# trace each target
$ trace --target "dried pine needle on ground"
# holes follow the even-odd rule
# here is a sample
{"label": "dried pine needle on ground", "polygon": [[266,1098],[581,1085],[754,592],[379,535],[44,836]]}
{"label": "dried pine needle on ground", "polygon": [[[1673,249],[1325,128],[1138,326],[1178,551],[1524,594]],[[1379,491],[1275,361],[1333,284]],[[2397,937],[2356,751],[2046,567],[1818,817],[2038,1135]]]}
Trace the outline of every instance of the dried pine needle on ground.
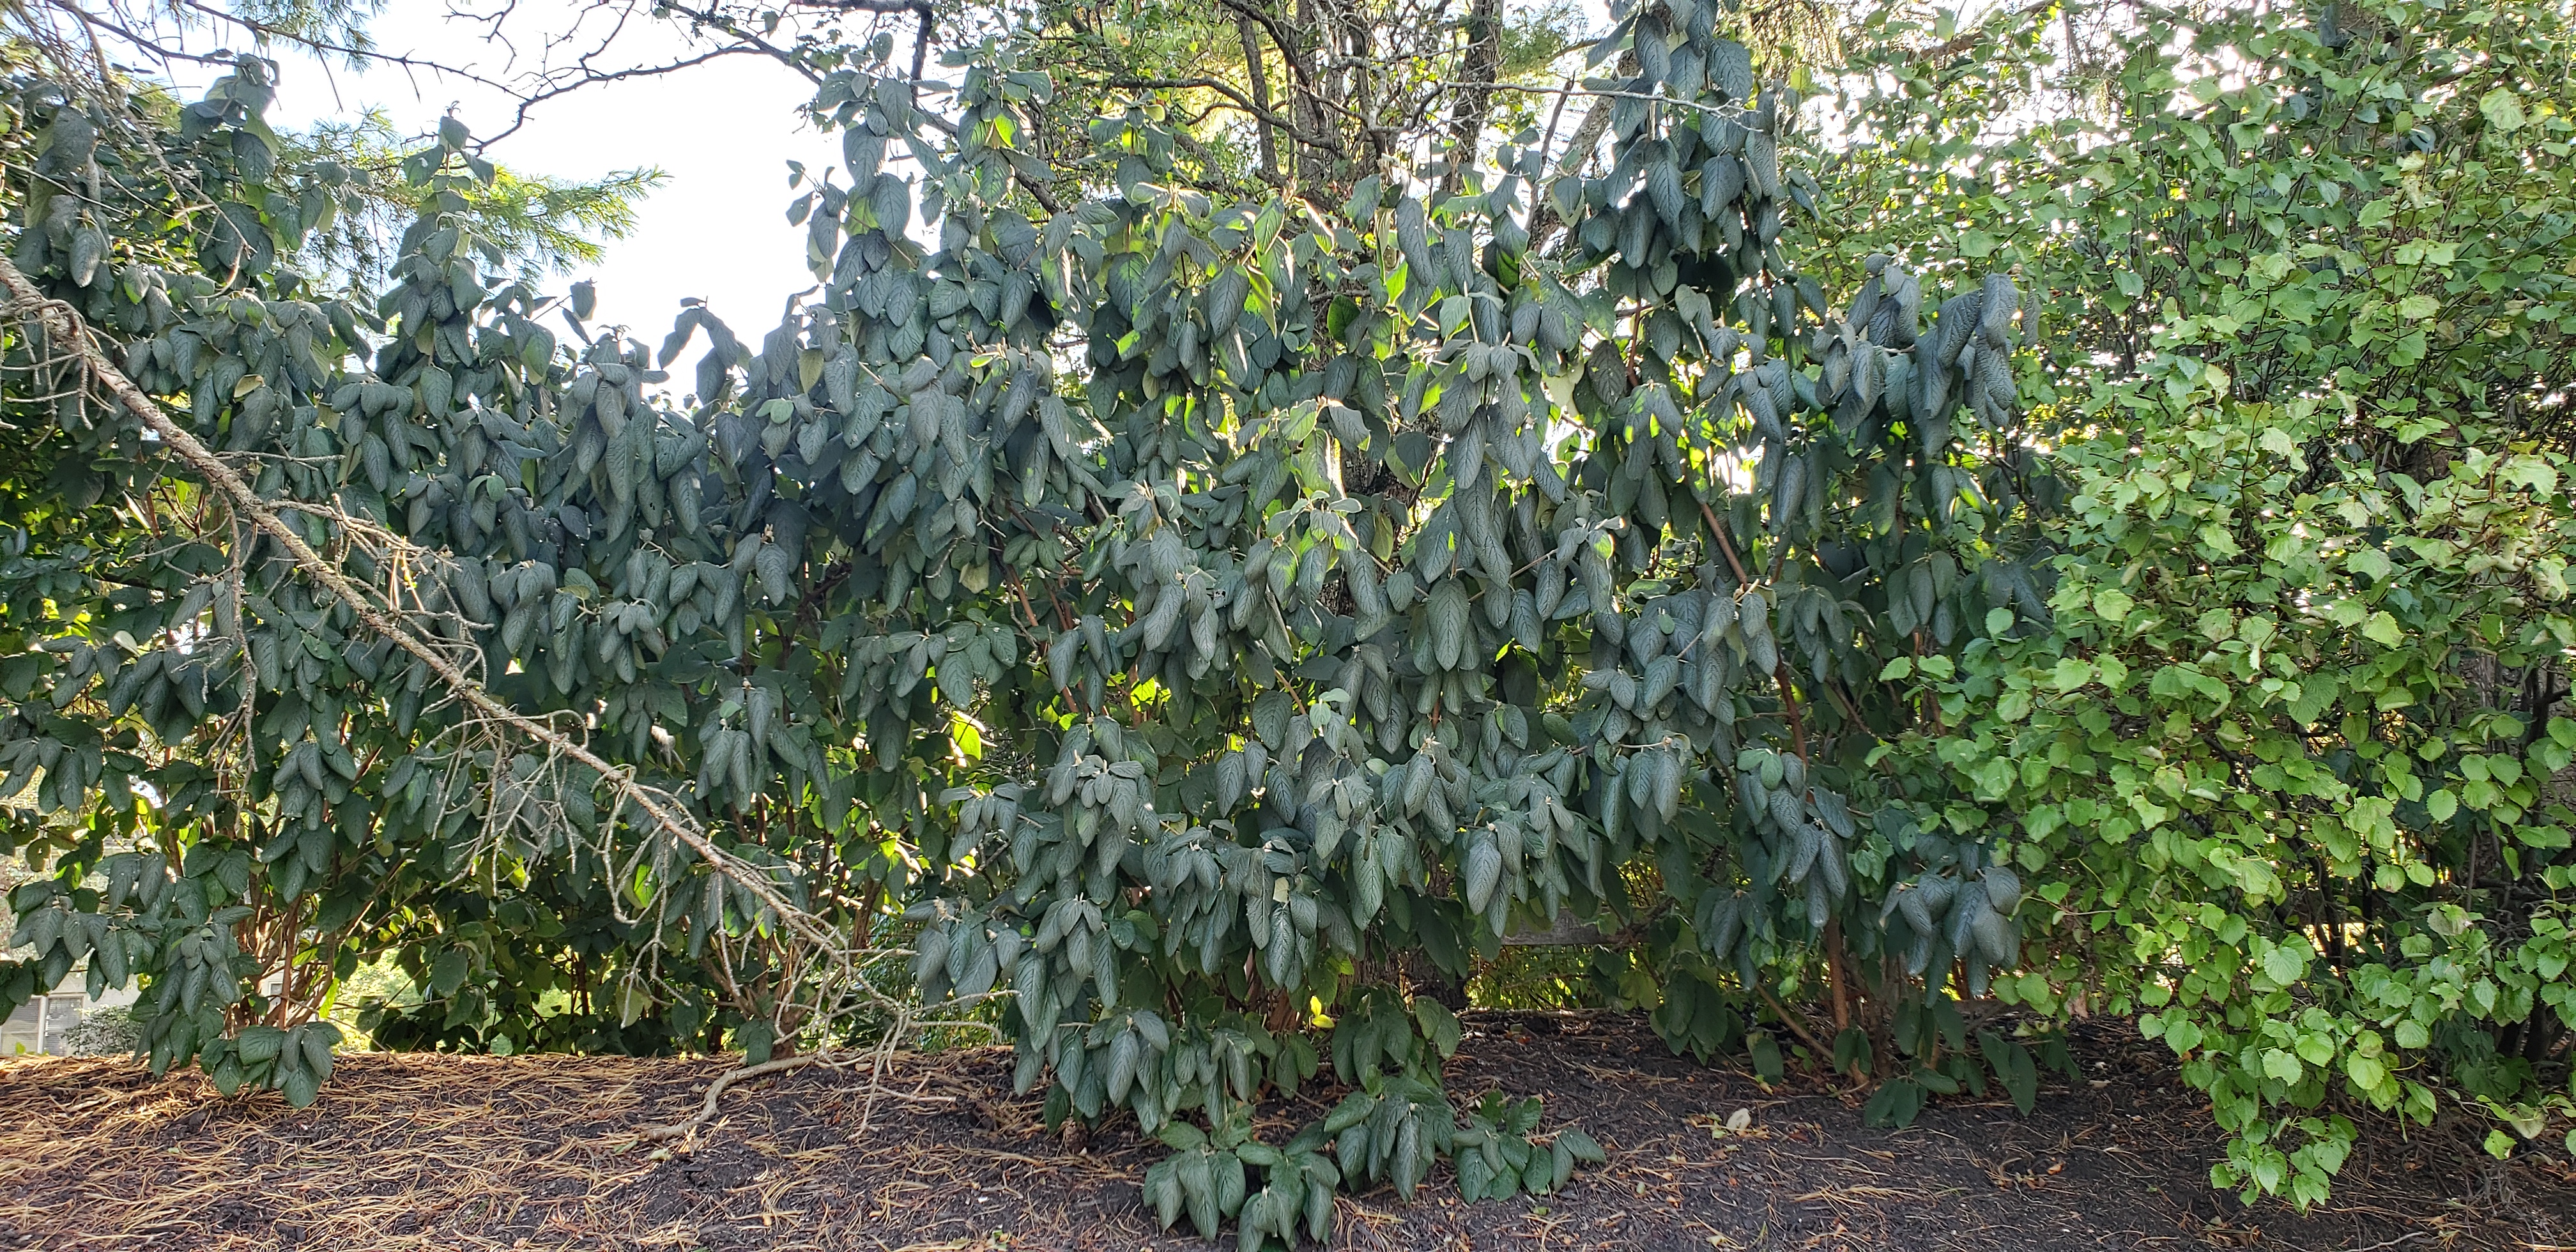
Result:
{"label": "dried pine needle on ground", "polygon": [[[1119,1123],[1090,1136],[1045,1135],[1038,1101],[1011,1097],[1007,1053],[984,1049],[898,1057],[885,1086],[913,1097],[868,1101],[863,1076],[816,1067],[734,1088],[703,1132],[655,1152],[637,1132],[688,1115],[725,1060],[348,1054],[315,1107],[292,1111],[273,1097],[226,1101],[193,1073],[155,1079],[133,1062],[45,1058],[0,1062],[0,1249],[458,1249],[1181,1249],[1210,1245],[1157,1230],[1139,1207],[1137,1178],[1160,1149]],[[2367,1140],[2320,1211],[2243,1207],[2205,1183],[2220,1138],[2164,1056],[2112,1024],[2077,1040],[2087,1082],[2051,1085],[2029,1119],[2002,1103],[1946,1102],[1901,1132],[1863,1128],[1856,1094],[1814,1077],[1765,1090],[1745,1073],[1674,1059],[1640,1022],[1608,1016],[1477,1015],[1448,1083],[1459,1100],[1491,1087],[1546,1097],[1548,1126],[1583,1125],[1613,1156],[1558,1196],[1462,1205],[1444,1174],[1410,1205],[1382,1192],[1343,1201],[1336,1246],[1360,1249],[1644,1248],[2352,1248],[2376,1245],[2530,1250],[2576,1244],[2576,1173],[2547,1156],[2499,1166],[2440,1133]],[[1283,1134],[1318,1111],[1312,1099],[1273,1107],[1271,1129]]]}

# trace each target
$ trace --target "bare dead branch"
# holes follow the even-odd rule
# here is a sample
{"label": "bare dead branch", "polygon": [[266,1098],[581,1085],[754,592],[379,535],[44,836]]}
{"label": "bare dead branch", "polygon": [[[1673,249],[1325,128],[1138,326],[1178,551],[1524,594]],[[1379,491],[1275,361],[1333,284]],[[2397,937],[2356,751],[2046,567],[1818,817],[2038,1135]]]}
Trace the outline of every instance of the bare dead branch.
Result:
{"label": "bare dead branch", "polygon": [[230,465],[172,419],[103,353],[72,306],[49,298],[9,260],[0,257],[0,283],[17,313],[43,324],[57,341],[72,346],[89,377],[222,495],[228,506],[287,551],[304,575],[347,604],[362,623],[426,665],[460,702],[483,716],[592,770],[617,794],[621,805],[632,804],[656,827],[776,913],[781,926],[801,933],[811,931],[828,946],[838,938],[822,932],[819,921],[781,895],[765,873],[754,873],[716,846],[667,794],[639,782],[630,770],[612,764],[571,736],[502,702],[462,669],[452,657],[393,616],[377,598],[324,556]]}

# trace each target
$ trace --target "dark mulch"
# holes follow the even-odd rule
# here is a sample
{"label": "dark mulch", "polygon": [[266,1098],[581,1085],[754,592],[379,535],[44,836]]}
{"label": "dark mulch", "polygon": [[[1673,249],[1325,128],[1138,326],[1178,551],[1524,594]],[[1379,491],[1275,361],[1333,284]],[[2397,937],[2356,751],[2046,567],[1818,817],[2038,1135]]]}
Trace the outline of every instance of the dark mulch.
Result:
{"label": "dark mulch", "polygon": [[[638,1149],[633,1131],[688,1110],[721,1061],[348,1055],[319,1105],[296,1112],[270,1098],[225,1102],[194,1076],[153,1079],[128,1063],[74,1060],[0,1062],[0,1249],[911,1249],[1174,1249],[1208,1246],[1157,1231],[1139,1206],[1137,1179],[1157,1149],[1123,1128],[1090,1137],[1044,1135],[1036,1101],[1010,1097],[1006,1054],[985,1050],[902,1058],[871,1109],[861,1079],[815,1068],[727,1095],[724,1116],[683,1153]],[[2001,1102],[1946,1101],[1902,1132],[1862,1128],[1858,1096],[1810,1076],[1767,1090],[1741,1071],[1675,1059],[1633,1019],[1478,1016],[1448,1079],[1461,1100],[1489,1087],[1546,1097],[1550,1127],[1579,1123],[1609,1147],[1613,1160],[1554,1197],[1462,1205],[1443,1174],[1411,1205],[1382,1192],[1343,1203],[1336,1246],[1373,1250],[1822,1248],[2035,1249],[2176,1247],[2565,1249],[2576,1246],[2576,1171],[2553,1153],[2488,1163],[2454,1133],[2374,1127],[2325,1208],[2301,1216],[2276,1203],[2248,1209],[2206,1185],[2220,1137],[2164,1056],[2117,1025],[2086,1030],[2075,1049],[2087,1081],[2047,1080],[2037,1113],[2025,1119]],[[1739,1107],[1755,1114],[1751,1133],[1718,1137],[1711,1130]],[[1283,1128],[1328,1107],[1322,1096],[1272,1113]]]}

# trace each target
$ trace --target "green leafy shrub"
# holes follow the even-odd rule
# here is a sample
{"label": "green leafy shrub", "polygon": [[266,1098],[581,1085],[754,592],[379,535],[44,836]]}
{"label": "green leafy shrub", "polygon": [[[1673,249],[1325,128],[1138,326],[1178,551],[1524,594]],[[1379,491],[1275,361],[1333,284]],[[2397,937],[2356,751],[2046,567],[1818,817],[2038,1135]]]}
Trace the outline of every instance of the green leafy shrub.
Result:
{"label": "green leafy shrub", "polygon": [[[2046,631],[1999,620],[1949,668],[1894,665],[1882,677],[1942,711],[1942,724],[1892,745],[1888,761],[1938,765],[1954,825],[1987,833],[2058,919],[2046,959],[1998,990],[2041,1011],[2136,1011],[2147,1034],[2171,1045],[2233,1139],[2213,1183],[2315,1203],[2354,1144],[2359,1107],[2429,1121],[2443,1105],[2487,1111],[2499,1154],[2570,1112],[2566,1039],[2576,1013],[2566,942],[2570,813],[2562,779],[2576,735],[2567,713],[2568,446],[2557,422],[2575,317],[2566,13],[2540,5],[2468,11],[2374,3],[2304,13],[2151,11],[2094,66],[2101,94],[2066,118],[1966,147],[1956,139],[2026,96],[2007,89],[2014,67],[2046,73],[2046,32],[2002,20],[1989,64],[1917,65],[1866,110],[1904,153],[1849,176],[1926,188],[1929,212],[1977,222],[1976,252],[2018,265],[2055,296],[2040,347],[2068,435],[2053,457],[2066,486]],[[1870,230],[1908,230],[1901,207]]]}
{"label": "green leafy shrub", "polygon": [[65,1047],[68,1054],[78,1056],[131,1057],[140,1051],[141,1025],[125,1007],[106,1007],[87,1010],[76,1025],[65,1033]]}
{"label": "green leafy shrub", "polygon": [[[1329,1050],[1353,1077],[1428,1082],[1456,1030],[1434,1003],[1370,990],[1365,973],[1420,956],[1455,981],[1513,930],[1573,913],[1694,967],[1692,1011],[1659,1018],[1704,1052],[1764,1013],[1743,988],[1826,976],[1842,1020],[1864,1001],[1939,996],[1957,954],[1972,991],[2020,957],[2009,913],[1971,902],[1911,935],[1920,986],[1874,978],[1888,884],[1976,870],[1979,853],[1871,811],[1854,684],[1998,604],[2040,605],[2027,573],[1986,541],[2017,523],[2016,457],[1984,463],[1957,425],[1995,437],[2019,412],[2009,367],[2023,302],[2000,277],[1935,302],[1901,268],[1876,266],[1845,315],[1791,269],[1782,231],[1814,188],[1778,151],[1797,103],[1692,5],[1629,13],[1610,42],[1638,58],[1637,90],[1604,103],[1613,163],[1597,174],[1552,174],[1526,132],[1446,194],[1386,169],[1357,174],[1339,206],[1276,197],[1229,203],[1169,181],[1176,138],[1158,105],[1100,119],[1063,171],[1105,190],[1039,220],[1021,210],[1050,194],[1015,141],[1053,87],[997,46],[964,63],[951,142],[895,80],[850,67],[826,76],[815,113],[843,132],[852,186],[804,194],[825,294],[753,349],[696,308],[655,355],[603,336],[568,350],[533,319],[552,306],[487,263],[462,187],[488,177],[454,126],[408,162],[432,205],[372,311],[181,277],[167,312],[30,234],[19,258],[134,338],[122,355],[147,391],[193,396],[187,418],[217,447],[282,449],[235,508],[287,508],[368,586],[405,569],[389,647],[260,538],[139,561],[156,595],[105,590],[117,636],[31,608],[62,646],[30,654],[9,752],[45,773],[43,838],[62,876],[20,890],[42,961],[121,951],[155,996],[154,1055],[309,1097],[319,1070],[266,1032],[255,945],[283,925],[312,978],[388,951],[432,999],[374,1027],[381,1041],[463,1043],[534,1015],[567,953],[613,969],[620,1029],[655,1018],[674,1043],[719,1028],[754,1057],[841,1019],[858,967],[816,938],[867,926],[873,899],[911,899],[910,979],[929,1006],[1011,992],[1001,1023],[1056,1117],[1131,1111],[1157,1131],[1195,1099],[1209,1123],[1320,1068],[1311,1014],[1348,1007]],[[515,715],[580,717],[621,772],[608,777],[444,700],[425,640],[471,650]],[[1474,1144],[1490,1192],[1532,1180],[1527,1116],[1414,1100],[1418,1145]],[[702,335],[695,411],[665,410],[641,390]],[[192,125],[252,127],[261,83],[246,69]],[[78,453],[136,435],[78,408],[63,420]],[[102,856],[62,813],[154,850]],[[880,167],[894,140],[932,177],[918,189]],[[1416,1180],[1432,1158],[1400,1152],[1361,1177]],[[67,771],[60,744],[140,747]],[[1554,252],[1531,247],[1541,206],[1564,225]],[[112,882],[95,900],[68,884],[94,863]],[[923,250],[906,227],[918,203],[941,242]],[[127,777],[148,780],[158,803],[120,802]]]}
{"label": "green leafy shrub", "polygon": [[[1844,109],[1868,144],[1812,164],[1795,133],[1807,107],[1695,0],[1622,7],[1568,161],[1534,112],[1483,102],[1443,123],[1399,90],[1406,145],[1300,131],[1254,102],[1260,161],[1207,148],[1178,93],[1040,72],[1060,31],[1043,12],[914,83],[889,40],[800,51],[843,166],[794,185],[819,290],[754,343],[693,305],[658,348],[590,328],[588,292],[538,293],[476,214],[496,176],[454,122],[404,162],[425,209],[372,302],[323,301],[282,258],[332,207],[329,172],[276,163],[255,61],[197,106],[117,122],[28,81],[10,131],[15,268],[78,311],[171,425],[91,405],[20,310],[8,402],[50,432],[14,456],[0,795],[41,780],[5,837],[53,876],[18,888],[14,996],[86,957],[100,986],[143,981],[151,1057],[309,1101],[329,1066],[328,989],[387,960],[424,990],[369,1025],[397,1046],[777,1050],[926,1027],[999,1033],[1053,1122],[1130,1115],[1174,1150],[1145,1180],[1159,1216],[1260,1243],[1326,1237],[1336,1190],[1417,1186],[1445,1159],[1470,1197],[1551,1191],[1598,1147],[1500,1095],[1461,1110],[1437,1082],[1461,1032],[1442,999],[1518,934],[1590,927],[1602,999],[1643,1009],[1676,1053],[1742,1052],[1765,1078],[1798,1059],[1877,1081],[1868,1117],[1902,1124],[1932,1096],[1996,1087],[2026,1109],[2066,1016],[2144,1010],[2236,1137],[2216,1182],[2315,1201],[2356,1133],[2338,1100],[2426,1115],[2456,1092],[2528,1138],[2563,1111],[2565,765],[2563,456],[2548,424],[2565,359],[2564,73],[2550,13],[2485,23],[2414,7],[2185,19],[2143,10],[2115,35],[2101,102],[2062,116],[2022,111],[2051,36],[2027,13],[1966,36],[1878,21]],[[1250,1108],[1330,1066],[1350,1095],[1281,1145],[1254,1136]],[[247,484],[162,458],[182,434],[234,459]],[[129,500],[190,519],[175,547],[126,519]],[[1991,996],[2028,1014],[2012,1035],[1962,1007]]]}

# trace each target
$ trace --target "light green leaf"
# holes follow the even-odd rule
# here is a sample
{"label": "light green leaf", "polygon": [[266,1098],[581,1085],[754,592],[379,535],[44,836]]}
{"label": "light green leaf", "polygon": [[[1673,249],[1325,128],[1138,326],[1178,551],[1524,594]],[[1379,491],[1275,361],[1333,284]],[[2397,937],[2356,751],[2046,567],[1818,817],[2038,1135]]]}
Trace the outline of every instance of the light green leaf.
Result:
{"label": "light green leaf", "polygon": [[2261,1055],[2262,1072],[2267,1076],[2286,1083],[2296,1083],[2304,1073],[2304,1065],[2296,1055],[2285,1049],[2268,1049]]}
{"label": "light green leaf", "polygon": [[2482,95],[2477,106],[2491,126],[2502,132],[2511,132],[2524,126],[2528,120],[2519,100],[2508,87],[2499,86]]}
{"label": "light green leaf", "polygon": [[1980,797],[1999,798],[2009,792],[2015,772],[2009,759],[1995,758],[1987,762],[1976,770],[1974,775]]}
{"label": "light green leaf", "polygon": [[2295,984],[2305,972],[2306,962],[2296,950],[2287,945],[2280,945],[2272,948],[2263,955],[2264,974],[2274,983],[2285,987]]}
{"label": "light green leaf", "polygon": [[2544,494],[2555,490],[2559,479],[2558,471],[2542,456],[2524,454],[2508,458],[2503,465],[2503,477],[2506,482],[2528,488]]}
{"label": "light green leaf", "polygon": [[2164,1039],[2177,1054],[2186,1053],[2199,1046],[2203,1039],[2203,1032],[2196,1023],[2187,1018],[2169,1018],[2164,1029]]}
{"label": "light green leaf", "polygon": [[2079,658],[2067,657],[2059,660],[2053,668],[2052,681],[2060,691],[2073,691],[2091,681],[2094,675],[2094,667]]}

